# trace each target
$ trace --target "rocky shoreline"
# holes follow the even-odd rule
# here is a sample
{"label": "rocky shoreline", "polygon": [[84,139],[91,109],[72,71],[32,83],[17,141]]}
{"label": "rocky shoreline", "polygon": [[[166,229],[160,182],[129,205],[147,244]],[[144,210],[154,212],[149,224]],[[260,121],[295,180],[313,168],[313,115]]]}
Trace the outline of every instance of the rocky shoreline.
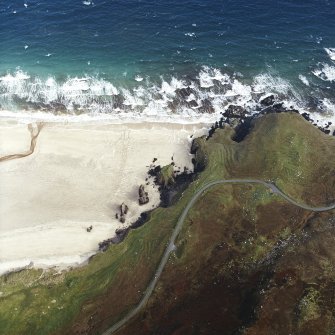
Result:
{"label": "rocky shoreline", "polygon": [[335,136],[335,130],[331,131],[330,127],[333,123],[329,120],[324,127],[318,125],[319,120],[314,120],[308,112],[301,112],[293,107],[285,108],[284,103],[276,99],[275,95],[268,95],[260,100],[256,110],[257,112],[251,115],[247,110],[240,106],[236,105],[229,105],[225,111],[221,113],[222,116],[219,121],[214,124],[209,131],[209,138],[217,128],[223,128],[224,124],[227,124],[235,129],[236,134],[234,140],[238,142],[242,141],[249,132],[253,120],[264,115],[278,113],[283,113],[288,112],[300,114],[303,118],[312,124],[325,134]]}
{"label": "rocky shoreline", "polygon": [[[177,171],[173,169],[175,165],[173,162],[169,165],[162,168],[160,165],[154,165],[155,159],[153,159],[153,163],[150,167],[146,180],[152,179],[152,182],[157,186],[160,193],[160,207],[168,207],[177,202],[181,194],[196,177],[196,172],[191,172],[184,166],[184,172],[180,173],[180,168],[177,167]],[[99,251],[106,251],[111,244],[120,244],[126,237],[130,230],[136,229],[144,225],[150,218],[151,210],[140,213],[140,217],[128,227],[117,229],[114,237],[105,240],[99,243]],[[149,201],[148,194],[144,190],[144,185],[140,185],[139,190],[139,205],[143,204],[143,196],[145,201]],[[162,171],[172,169],[170,180],[166,181],[162,176]],[[124,210],[121,209],[127,205],[123,204],[120,206],[121,214],[121,218],[124,217]]]}
{"label": "rocky shoreline", "polygon": [[[207,140],[211,138],[217,129],[222,129],[227,125],[235,129],[235,134],[232,139],[237,142],[241,142],[249,134],[252,129],[254,121],[258,118],[268,114],[285,113],[293,113],[300,114],[304,119],[312,124],[322,132],[328,135],[335,136],[335,130],[331,133],[330,127],[333,123],[329,121],[325,127],[318,126],[314,119],[311,118],[310,114],[298,110],[293,108],[286,108],[283,103],[278,101],[275,96],[271,94],[263,98],[259,102],[258,112],[251,115],[247,110],[240,106],[236,105],[229,105],[221,115],[220,119],[213,124],[208,130]],[[193,173],[186,168],[181,173],[181,167],[176,167],[172,156],[170,165],[162,167],[154,164],[158,159],[154,158],[148,172],[147,184],[149,183],[149,179],[152,178],[160,193],[160,207],[169,207],[178,201],[179,197],[189,184],[197,178],[197,174],[204,170],[207,164],[205,155],[203,154],[196,137],[192,142],[190,153],[195,156],[192,160],[193,166]],[[99,251],[106,251],[111,244],[117,244],[122,242],[126,237],[129,231],[140,227],[149,220],[151,211],[142,212],[138,219],[127,228],[118,229],[115,236],[99,243]],[[144,185],[140,185],[139,190],[139,205],[149,202],[148,194],[144,191]],[[183,98],[187,97],[190,92],[186,89],[180,89],[177,94]],[[169,169],[171,176],[163,176]]]}

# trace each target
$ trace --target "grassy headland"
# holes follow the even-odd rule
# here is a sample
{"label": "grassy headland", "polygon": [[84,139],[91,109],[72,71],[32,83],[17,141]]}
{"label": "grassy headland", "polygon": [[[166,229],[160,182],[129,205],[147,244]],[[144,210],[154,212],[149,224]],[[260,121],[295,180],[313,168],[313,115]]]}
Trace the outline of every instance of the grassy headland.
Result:
{"label": "grassy headland", "polygon": [[[98,334],[119,319],[139,302],[160,260],[172,231],[182,211],[197,190],[206,183],[213,180],[235,178],[255,178],[272,181],[292,198],[310,205],[326,205],[335,202],[335,139],[323,134],[298,115],[288,114],[269,114],[256,120],[249,135],[239,143],[234,141],[234,130],[230,128],[218,129],[210,139],[201,138],[196,140],[195,166],[201,172],[196,180],[190,185],[176,204],[168,208],[158,208],[151,213],[149,221],[141,227],[131,231],[122,243],[110,246],[105,253],[99,253],[85,266],[66,272],[27,270],[2,276],[0,280],[0,329],[6,334]],[[277,273],[288,271],[289,254],[296,251],[305,262],[307,246],[297,242],[291,245],[290,241],[303,235],[308,227],[325,225],[331,218],[330,214],[312,214],[287,203],[262,187],[246,185],[217,186],[206,192],[191,211],[178,240],[176,253],[170,260],[146,309],[119,333],[126,334],[149,334],[164,328],[167,334],[191,334],[192,326],[204,331],[228,329],[232,332],[242,328],[249,334],[262,334],[258,320],[275,315],[270,313],[263,316],[260,304],[271,304],[273,289],[264,297],[260,294],[270,286],[278,290],[291,284],[291,279],[283,279],[284,284],[278,284]],[[289,307],[291,312],[299,310],[299,319],[292,327],[301,332],[311,322],[334,324],[333,312],[328,305],[319,306],[332,281],[332,266],[335,262],[335,254],[326,252],[322,259],[325,279],[316,279],[319,269],[306,277],[304,266],[299,263],[292,265],[297,287]],[[320,253],[320,242],[308,240],[316,254]],[[164,173],[164,181],[171,178],[168,168]],[[309,260],[321,266],[318,257],[313,257]],[[328,243],[333,238],[327,229]],[[316,286],[310,288],[312,281]]]}

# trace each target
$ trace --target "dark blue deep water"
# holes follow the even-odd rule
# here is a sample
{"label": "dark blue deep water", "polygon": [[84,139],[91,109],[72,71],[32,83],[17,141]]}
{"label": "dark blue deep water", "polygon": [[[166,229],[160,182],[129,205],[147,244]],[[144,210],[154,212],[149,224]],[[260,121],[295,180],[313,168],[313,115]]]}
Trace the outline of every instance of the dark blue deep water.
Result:
{"label": "dark blue deep water", "polygon": [[[140,0],[80,1],[0,0],[0,103],[2,110],[38,110],[67,113],[110,113],[160,114],[183,113],[190,116],[214,110],[218,112],[229,103],[238,103],[253,110],[261,93],[276,93],[279,99],[306,109],[317,110],[325,114],[335,113],[335,0],[186,0],[156,1]],[[180,95],[178,89],[191,87],[186,96]],[[208,100],[213,107],[208,109]]]}

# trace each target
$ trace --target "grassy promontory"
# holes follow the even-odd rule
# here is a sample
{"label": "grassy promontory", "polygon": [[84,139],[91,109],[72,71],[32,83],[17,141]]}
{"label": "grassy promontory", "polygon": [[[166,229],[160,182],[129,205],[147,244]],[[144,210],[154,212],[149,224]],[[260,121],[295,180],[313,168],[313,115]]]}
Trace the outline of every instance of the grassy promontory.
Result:
{"label": "grassy promontory", "polygon": [[[262,187],[246,185],[227,185],[212,188],[198,201],[189,214],[178,240],[176,253],[170,259],[147,307],[124,328],[120,330],[119,334],[212,334],[221,333],[270,334],[272,324],[278,333],[313,334],[327,334],[326,330],[334,326],[334,274],[335,254],[328,248],[334,241],[333,227],[334,213],[316,214],[294,207]],[[197,179],[190,185],[176,204],[167,208],[158,208],[151,213],[150,220],[140,228],[131,231],[122,243],[110,246],[106,252],[96,255],[86,266],[66,272],[27,270],[2,276],[0,280],[0,329],[5,334],[98,334],[118,320],[140,300],[160,260],[172,231],[183,209],[197,190],[211,180],[235,178],[255,178],[273,181],[283,191],[296,200],[311,205],[326,205],[335,202],[335,140],[319,131],[297,114],[269,114],[255,120],[249,135],[239,143],[234,141],[234,130],[230,128],[218,129],[210,139],[197,139],[195,162],[200,172]],[[318,326],[323,325],[322,332]]]}

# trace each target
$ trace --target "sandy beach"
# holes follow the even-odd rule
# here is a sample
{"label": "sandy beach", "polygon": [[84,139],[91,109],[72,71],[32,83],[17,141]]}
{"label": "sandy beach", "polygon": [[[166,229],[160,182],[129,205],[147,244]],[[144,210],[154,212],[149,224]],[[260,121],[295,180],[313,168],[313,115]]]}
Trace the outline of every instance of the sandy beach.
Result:
{"label": "sandy beach", "polygon": [[[97,251],[99,242],[113,236],[118,228],[125,227],[135,221],[142,212],[159,206],[159,192],[152,182],[145,187],[150,199],[148,204],[142,206],[138,205],[138,189],[141,184],[146,184],[147,172],[154,158],[157,158],[156,165],[165,165],[171,163],[172,156],[177,167],[192,169],[191,157],[189,150],[192,135],[198,136],[204,133],[206,128],[205,124],[144,123],[124,124],[64,123],[44,123],[36,141],[34,152],[25,157],[10,159],[3,159],[0,164],[0,274],[28,265],[37,267],[66,266],[80,264]],[[0,120],[0,153],[2,158],[6,156],[28,153],[31,145],[31,128],[36,134],[37,124],[29,125],[9,120]],[[130,208],[123,225],[115,216],[123,202]],[[85,230],[92,225],[91,233]]]}

